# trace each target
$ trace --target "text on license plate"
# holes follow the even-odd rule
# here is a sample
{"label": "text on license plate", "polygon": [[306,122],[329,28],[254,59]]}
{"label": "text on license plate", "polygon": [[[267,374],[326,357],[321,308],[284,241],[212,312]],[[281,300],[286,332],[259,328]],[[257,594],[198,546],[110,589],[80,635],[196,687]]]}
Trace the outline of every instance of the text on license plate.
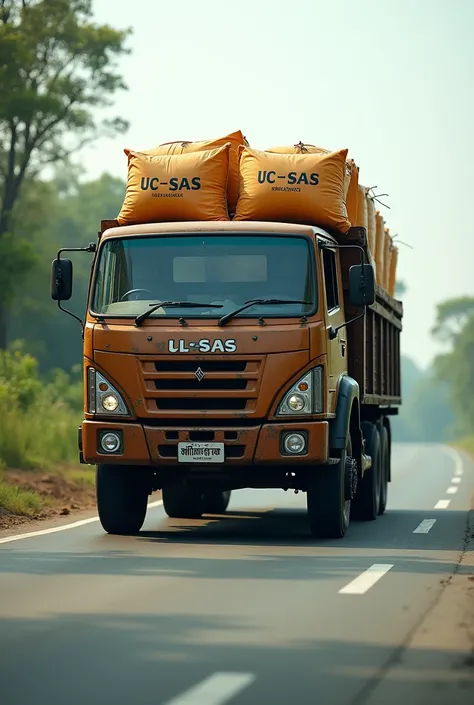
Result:
{"label": "text on license plate", "polygon": [[224,443],[213,443],[183,442],[178,444],[178,461],[184,463],[191,463],[195,462],[206,463],[221,463],[225,461]]}

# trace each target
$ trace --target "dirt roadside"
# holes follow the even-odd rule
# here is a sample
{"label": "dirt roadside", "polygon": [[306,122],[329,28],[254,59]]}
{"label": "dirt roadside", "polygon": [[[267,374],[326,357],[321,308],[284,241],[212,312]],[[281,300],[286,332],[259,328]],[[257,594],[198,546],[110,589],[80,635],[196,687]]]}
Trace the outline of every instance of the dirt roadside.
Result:
{"label": "dirt roadside", "polygon": [[470,705],[474,702],[474,503],[467,520],[463,551],[457,569],[446,583],[439,599],[414,631],[407,642],[392,661],[386,667],[368,691],[357,701],[357,705],[397,705],[401,702],[419,705]]}
{"label": "dirt roadside", "polygon": [[8,485],[23,491],[36,493],[41,500],[41,508],[28,514],[17,512],[7,511],[0,506],[0,531],[25,524],[29,524],[75,514],[87,510],[95,509],[95,502],[94,470],[82,471],[67,470],[51,473],[35,471],[13,470],[5,471],[1,479]]}

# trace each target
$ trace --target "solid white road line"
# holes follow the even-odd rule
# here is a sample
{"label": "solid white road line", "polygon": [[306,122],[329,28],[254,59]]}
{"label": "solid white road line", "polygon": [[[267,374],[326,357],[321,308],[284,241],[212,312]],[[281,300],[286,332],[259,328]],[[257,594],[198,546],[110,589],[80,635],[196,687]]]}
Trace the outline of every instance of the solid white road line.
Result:
{"label": "solid white road line", "polygon": [[[76,528],[99,521],[98,515],[93,517],[68,524],[28,533],[9,536],[8,537],[0,538],[0,544],[4,544],[25,539],[52,534]],[[148,509],[157,507],[163,504],[162,499],[148,504]]]}
{"label": "solid white road line", "polygon": [[214,674],[181,695],[167,702],[166,705],[221,705],[227,702],[236,695],[251,684],[255,679],[255,675],[250,673],[230,673],[223,672]]}
{"label": "solid white road line", "polygon": [[419,525],[412,533],[416,533],[427,534],[436,522],[436,519],[427,519],[422,521]]}
{"label": "solid white road line", "polygon": [[358,594],[356,595],[364,594],[380,580],[387,572],[393,568],[393,564],[374,564],[360,575],[337,592],[341,594]]}
{"label": "solid white road line", "polygon": [[459,488],[456,486],[450,486],[447,490],[447,494],[455,494],[457,493]]}
{"label": "solid white road line", "polygon": [[434,509],[446,509],[449,507],[451,500],[447,500],[443,499],[444,500],[439,500],[435,506]]}

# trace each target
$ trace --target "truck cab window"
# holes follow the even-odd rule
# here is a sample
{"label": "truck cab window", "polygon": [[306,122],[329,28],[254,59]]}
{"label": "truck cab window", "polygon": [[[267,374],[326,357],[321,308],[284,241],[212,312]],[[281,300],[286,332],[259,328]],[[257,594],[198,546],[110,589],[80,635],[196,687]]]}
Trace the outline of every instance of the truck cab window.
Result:
{"label": "truck cab window", "polygon": [[340,305],[339,296],[337,270],[337,261],[335,252],[331,250],[326,249],[322,251],[326,294],[327,309],[330,311],[339,308]]}

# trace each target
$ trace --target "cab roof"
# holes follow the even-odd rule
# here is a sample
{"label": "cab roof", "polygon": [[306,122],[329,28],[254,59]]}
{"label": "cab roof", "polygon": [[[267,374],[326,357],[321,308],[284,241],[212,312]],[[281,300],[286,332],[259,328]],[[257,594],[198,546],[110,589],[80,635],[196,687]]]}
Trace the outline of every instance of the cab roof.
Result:
{"label": "cab roof", "polygon": [[152,223],[121,226],[115,225],[107,227],[103,231],[102,238],[139,236],[148,235],[200,233],[265,233],[311,236],[318,235],[330,240],[336,240],[324,230],[315,226],[291,223],[248,221],[192,221],[190,222],[178,222]]}

